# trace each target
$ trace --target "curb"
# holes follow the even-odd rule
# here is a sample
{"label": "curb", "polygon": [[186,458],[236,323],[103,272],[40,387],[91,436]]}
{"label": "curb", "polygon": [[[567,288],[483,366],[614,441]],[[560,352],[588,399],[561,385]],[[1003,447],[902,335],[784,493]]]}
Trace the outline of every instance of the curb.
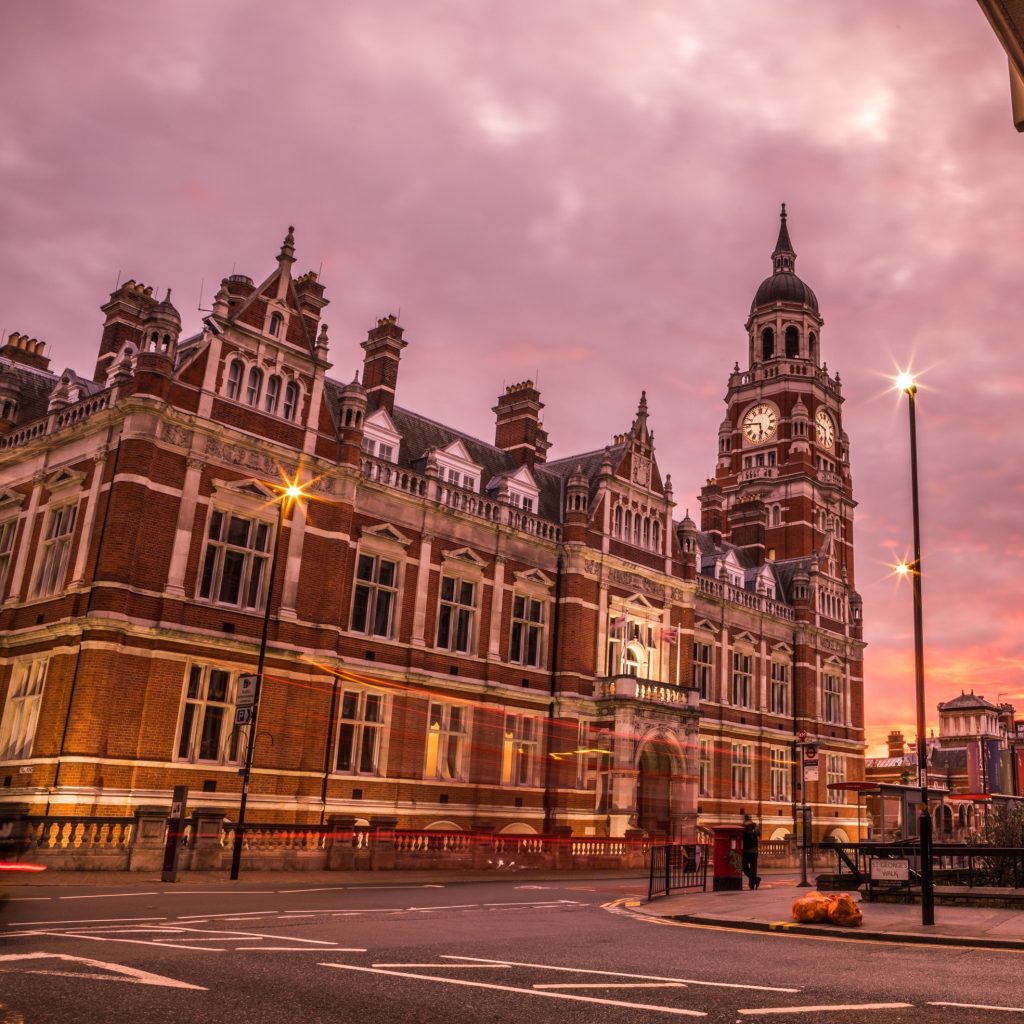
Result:
{"label": "curb", "polygon": [[1019,940],[893,932],[866,931],[861,929],[824,929],[787,921],[764,922],[758,921],[740,921],[707,917],[696,915],[647,915],[642,916],[653,917],[689,924],[750,931],[780,933],[823,938],[862,940],[900,944],[915,944],[933,946],[955,946],[1006,950],[1024,952],[1024,941]]}

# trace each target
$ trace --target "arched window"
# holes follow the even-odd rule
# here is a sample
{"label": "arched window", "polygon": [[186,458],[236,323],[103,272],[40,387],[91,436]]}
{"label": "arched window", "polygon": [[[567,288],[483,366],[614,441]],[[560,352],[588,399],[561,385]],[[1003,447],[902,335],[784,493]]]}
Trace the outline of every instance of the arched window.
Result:
{"label": "arched window", "polygon": [[227,382],[226,394],[229,399],[237,400],[240,396],[241,388],[244,372],[244,365],[240,360],[235,359],[230,363]]}
{"label": "arched window", "polygon": [[278,312],[274,312],[271,316],[269,326],[269,333],[275,337],[279,336],[283,323],[283,318],[282,314]]}
{"label": "arched window", "polygon": [[614,510],[613,525],[613,532],[615,536],[621,536],[622,530],[622,506],[616,506]]}
{"label": "arched window", "polygon": [[624,524],[624,539],[628,541],[629,540],[632,528],[632,513],[630,510],[626,510]]}
{"label": "arched window", "polygon": [[254,407],[258,405],[259,400],[262,389],[262,381],[263,377],[262,372],[256,367],[252,367],[249,372],[246,397],[249,405]]}
{"label": "arched window", "polygon": [[794,326],[790,326],[786,328],[785,337],[785,352],[787,357],[794,358],[799,356],[799,334],[798,329]]}
{"label": "arched window", "polygon": [[656,518],[652,525],[652,539],[653,547],[656,551],[660,551],[660,523]]}
{"label": "arched window", "polygon": [[772,328],[766,327],[762,333],[762,359],[765,360],[771,359],[774,355],[774,332]]}
{"label": "arched window", "polygon": [[286,386],[284,395],[283,412],[284,418],[288,420],[294,420],[296,415],[299,398],[299,386],[296,381],[290,380]]}
{"label": "arched window", "polygon": [[637,646],[632,644],[625,649],[623,663],[623,669],[624,673],[633,677],[639,677],[641,673],[642,663],[642,658]]}
{"label": "arched window", "polygon": [[810,333],[808,337],[809,353],[810,359],[817,364],[817,340],[814,333]]}
{"label": "arched window", "polygon": [[281,379],[278,375],[273,375],[268,378],[265,396],[265,410],[269,413],[273,414],[277,412],[279,402],[281,386]]}
{"label": "arched window", "polygon": [[650,547],[650,521],[649,517],[644,517],[643,522],[643,543],[645,547]]}
{"label": "arched window", "polygon": [[780,506],[776,505],[772,507],[772,514],[771,525],[774,527],[778,527],[781,522],[781,510]]}
{"label": "arched window", "polygon": [[633,521],[633,540],[634,544],[639,545],[641,541],[641,518],[639,514],[635,514]]}

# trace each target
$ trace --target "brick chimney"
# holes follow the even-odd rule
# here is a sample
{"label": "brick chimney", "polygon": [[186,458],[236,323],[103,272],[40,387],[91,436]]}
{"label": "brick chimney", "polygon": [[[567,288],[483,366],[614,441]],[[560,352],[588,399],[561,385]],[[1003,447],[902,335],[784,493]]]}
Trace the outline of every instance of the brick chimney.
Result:
{"label": "brick chimney", "polygon": [[100,308],[106,317],[93,379],[101,384],[105,382],[111,363],[126,342],[132,342],[138,350],[142,347],[142,334],[144,321],[151,308],[156,304],[151,287],[129,280],[119,286],[115,292],[111,293],[109,301]]}
{"label": "brick chimney", "polygon": [[517,465],[533,465],[546,462],[546,454],[550,444],[547,433],[540,424],[540,413],[544,406],[532,380],[525,381],[508,386],[492,411],[496,413],[495,446],[512,456]]}
{"label": "brick chimney", "polygon": [[891,758],[903,757],[905,754],[905,738],[901,731],[894,730],[890,732],[887,738],[888,750],[888,756]]}
{"label": "brick chimney", "polygon": [[398,370],[402,350],[409,344],[403,338],[403,329],[398,324],[396,315],[390,314],[377,321],[377,325],[368,332],[367,338],[361,345],[365,352],[363,374],[363,383],[371,409],[384,408],[390,415],[394,409]]}
{"label": "brick chimney", "polygon": [[45,355],[45,343],[36,339],[15,332],[10,334],[6,342],[0,350],[0,355],[13,362],[46,371],[49,367],[50,361]]}

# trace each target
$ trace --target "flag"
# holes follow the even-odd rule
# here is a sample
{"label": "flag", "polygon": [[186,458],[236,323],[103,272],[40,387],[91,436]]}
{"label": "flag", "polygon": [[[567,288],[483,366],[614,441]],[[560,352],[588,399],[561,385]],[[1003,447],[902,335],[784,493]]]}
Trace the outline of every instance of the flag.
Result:
{"label": "flag", "polygon": [[679,634],[678,628],[674,627],[665,627],[662,631],[662,638],[669,644],[675,644],[678,642]]}
{"label": "flag", "polygon": [[615,617],[614,615],[611,620],[611,628],[612,632],[616,632],[627,623],[627,618],[625,614]]}

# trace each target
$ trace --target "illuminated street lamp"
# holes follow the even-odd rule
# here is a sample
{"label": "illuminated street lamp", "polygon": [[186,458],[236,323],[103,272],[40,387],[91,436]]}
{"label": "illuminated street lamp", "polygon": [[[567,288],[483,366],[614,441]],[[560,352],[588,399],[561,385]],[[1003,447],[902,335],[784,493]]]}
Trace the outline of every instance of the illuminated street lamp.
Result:
{"label": "illuminated street lamp", "polygon": [[908,396],[911,468],[913,532],[913,561],[896,567],[900,576],[911,575],[913,588],[913,605],[914,617],[918,779],[921,789],[919,825],[922,905],[922,925],[934,925],[934,890],[932,868],[932,825],[928,807],[927,742],[925,732],[925,703],[923,648],[922,575],[918,483],[916,423],[916,382],[908,372],[900,372],[895,385],[900,392]]}
{"label": "illuminated street lamp", "polygon": [[287,510],[302,496],[304,490],[293,481],[276,489],[280,491],[278,498],[278,517],[266,595],[252,707],[243,766],[241,770],[242,788],[238,819],[235,829],[230,874],[230,880],[238,880],[244,838],[246,809],[250,777],[254,751],[260,698],[263,681],[268,635],[271,616],[271,605],[284,523]]}

